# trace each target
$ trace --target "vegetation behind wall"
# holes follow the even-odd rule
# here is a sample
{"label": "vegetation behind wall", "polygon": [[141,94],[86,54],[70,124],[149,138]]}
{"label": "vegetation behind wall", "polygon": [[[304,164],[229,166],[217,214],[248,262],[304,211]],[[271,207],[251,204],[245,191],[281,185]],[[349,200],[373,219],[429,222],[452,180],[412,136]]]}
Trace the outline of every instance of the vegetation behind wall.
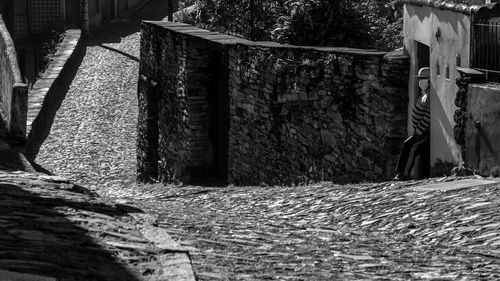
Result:
{"label": "vegetation behind wall", "polygon": [[[195,4],[197,9],[189,9],[190,15],[182,14],[181,21],[203,28],[254,40],[272,40],[278,42],[299,45],[369,48],[388,51],[402,47],[402,4],[397,0],[374,0],[360,1],[340,0],[336,1],[322,0],[244,0],[240,1],[224,0],[180,0],[180,8]],[[452,0],[447,2],[469,4],[469,0]]]}

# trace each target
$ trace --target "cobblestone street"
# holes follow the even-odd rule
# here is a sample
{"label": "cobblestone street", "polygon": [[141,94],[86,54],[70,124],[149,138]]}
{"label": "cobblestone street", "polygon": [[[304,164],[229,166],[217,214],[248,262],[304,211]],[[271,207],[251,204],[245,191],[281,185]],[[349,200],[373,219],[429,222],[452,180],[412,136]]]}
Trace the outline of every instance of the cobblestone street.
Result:
{"label": "cobblestone street", "polygon": [[138,71],[139,28],[138,21],[114,23],[104,32],[98,33],[90,40],[86,41],[84,56],[78,71],[56,116],[50,135],[41,148],[36,160],[37,163],[55,174],[66,177],[95,190],[99,187],[99,193],[105,192],[106,187],[115,187],[129,184],[135,180],[135,145],[137,110],[136,88]]}
{"label": "cobblestone street", "polygon": [[[6,205],[17,195],[28,196],[30,192],[43,199],[53,191],[61,204],[73,200],[70,205],[38,204],[46,216],[63,213],[66,218],[75,223],[79,235],[111,240],[103,245],[92,244],[90,251],[101,251],[102,255],[117,255],[130,262],[122,280],[135,280],[137,274],[150,273],[150,263],[159,268],[154,257],[163,253],[157,247],[150,256],[147,248],[154,242],[134,241],[143,238],[135,229],[119,230],[143,219],[164,230],[189,251],[198,280],[500,280],[500,182],[480,179],[438,178],[422,181],[392,182],[372,184],[340,185],[325,183],[294,187],[237,187],[217,188],[188,186],[136,185],[136,155],[137,91],[139,43],[139,21],[133,20],[114,23],[85,42],[82,62],[56,117],[50,135],[41,148],[35,162],[56,175],[70,179],[72,183],[64,181],[48,186],[49,191],[37,188],[52,179],[32,179],[24,185],[11,175],[0,176],[10,193],[1,198]],[[86,195],[77,196],[65,189],[77,188],[73,183],[87,187],[102,196],[102,200]],[[33,237],[35,230],[46,231],[40,223],[34,228],[26,228],[25,232],[9,234]],[[113,273],[121,270],[124,265],[104,256]],[[140,248],[142,255],[131,258],[137,249],[124,248],[122,239]],[[113,225],[106,235],[106,227],[97,219],[104,219]],[[53,239],[53,247],[70,247]],[[136,213],[146,212],[143,216],[127,215],[127,210]],[[12,226],[10,221],[0,216],[0,222]],[[99,269],[99,261],[93,261],[92,270]],[[37,222],[36,214],[23,215]],[[25,247],[30,251],[39,251],[36,247]]]}
{"label": "cobblestone street", "polygon": [[153,220],[139,209],[107,199],[94,197],[91,192],[61,177],[32,174],[23,172],[10,172],[0,171],[0,207],[2,211],[0,215],[0,280],[37,280],[41,281],[72,280],[128,280],[132,281],[147,280],[194,280],[189,257],[184,249],[172,240],[165,230],[152,225]]}
{"label": "cobblestone street", "polygon": [[134,192],[124,190],[120,198],[149,212],[158,214],[158,223],[190,250],[194,268],[199,280],[483,280],[498,280],[500,276],[500,221],[497,216],[500,209],[499,184],[494,182],[483,186],[453,189],[462,183],[469,185],[468,180],[458,180],[451,177],[418,182],[370,184],[340,186],[329,183],[298,187],[279,187],[205,188],[201,187],[163,188],[159,186],[146,186]]}

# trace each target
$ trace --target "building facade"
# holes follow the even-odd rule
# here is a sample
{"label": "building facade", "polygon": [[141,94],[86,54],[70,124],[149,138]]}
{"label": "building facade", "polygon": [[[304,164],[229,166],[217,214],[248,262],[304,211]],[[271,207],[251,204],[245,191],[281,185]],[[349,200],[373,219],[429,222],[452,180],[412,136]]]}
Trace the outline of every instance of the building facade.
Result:
{"label": "building facade", "polygon": [[[456,95],[460,91],[457,81],[461,76],[459,69],[474,69],[485,72],[492,71],[487,69],[500,66],[492,66],[489,62],[496,59],[492,55],[478,51],[485,42],[491,43],[500,37],[485,29],[485,25],[494,24],[500,17],[500,4],[490,3],[483,5],[473,5],[456,4],[446,1],[404,0],[404,49],[409,54],[411,62],[409,89],[409,115],[419,92],[417,81],[414,77],[421,67],[430,67],[431,71],[430,107],[431,113],[431,134],[430,139],[431,145],[429,166],[431,175],[437,176],[449,173],[454,167],[467,165],[464,156],[464,127],[466,122],[460,120],[467,117],[468,112],[464,103],[462,112]],[[409,120],[407,125],[409,136],[413,133],[412,125]]]}
{"label": "building facade", "polygon": [[[454,121],[453,117],[456,108],[454,104],[455,94],[458,89],[455,82],[458,75],[455,67],[469,67],[470,58],[471,18],[471,12],[480,6],[448,5],[435,5],[430,1],[410,0],[405,2],[404,9],[404,47],[411,59],[409,90],[409,115],[419,94],[418,82],[414,77],[422,67],[430,67],[431,71],[430,107],[431,111],[431,150],[430,165],[432,174],[436,175],[451,171],[452,168],[462,161],[460,148],[455,141],[453,131]],[[409,117],[408,121],[408,135],[413,134],[413,128]]]}

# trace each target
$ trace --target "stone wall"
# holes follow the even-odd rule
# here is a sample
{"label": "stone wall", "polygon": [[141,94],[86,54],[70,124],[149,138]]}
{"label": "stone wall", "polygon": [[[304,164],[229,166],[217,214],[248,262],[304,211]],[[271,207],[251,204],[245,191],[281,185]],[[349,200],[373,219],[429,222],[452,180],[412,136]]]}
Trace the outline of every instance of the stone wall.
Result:
{"label": "stone wall", "polygon": [[27,87],[22,80],[18,64],[14,43],[4,23],[1,14],[0,17],[0,117],[0,137],[5,138],[13,145],[20,145],[25,143],[27,104]]}
{"label": "stone wall", "polygon": [[[144,23],[142,27],[141,40],[141,55],[140,74],[138,90],[139,105],[138,146],[138,176],[140,180],[154,179],[158,178],[163,181],[169,181],[179,179],[185,182],[189,182],[191,177],[207,173],[214,161],[213,152],[214,144],[209,141],[209,129],[210,125],[208,101],[209,89],[214,78],[214,59],[218,55],[217,46],[210,40],[206,40],[196,37],[183,37],[152,24]],[[204,33],[199,29],[180,24],[178,27]],[[221,35],[223,37],[234,38],[230,36]],[[172,28],[177,24],[169,24]]]}
{"label": "stone wall", "polygon": [[465,157],[466,165],[477,173],[484,176],[500,176],[500,149],[497,142],[500,138],[500,129],[498,125],[500,121],[500,85],[490,83],[488,84],[469,84],[466,98],[467,104],[467,113],[465,117]]}
{"label": "stone wall", "polygon": [[186,183],[204,176],[223,177],[226,182],[240,185],[251,184],[287,184],[321,180],[344,182],[386,179],[392,175],[402,141],[406,135],[408,60],[401,52],[389,53],[343,48],[321,48],[289,46],[266,42],[252,42],[226,35],[210,32],[182,24],[163,22],[145,22],[142,26],[139,96],[140,104],[138,151],[138,165],[139,179],[145,180],[158,178],[163,181],[178,179]]}
{"label": "stone wall", "polygon": [[401,142],[405,135],[407,97],[403,80],[394,79],[396,74],[406,78],[407,64],[398,59],[397,55],[357,50],[298,48],[272,44],[251,46],[242,45],[230,50],[230,65],[237,71],[231,71],[230,83],[231,111],[229,165],[229,181],[239,184],[282,183],[295,183],[326,179],[341,182],[386,179],[392,175]]}

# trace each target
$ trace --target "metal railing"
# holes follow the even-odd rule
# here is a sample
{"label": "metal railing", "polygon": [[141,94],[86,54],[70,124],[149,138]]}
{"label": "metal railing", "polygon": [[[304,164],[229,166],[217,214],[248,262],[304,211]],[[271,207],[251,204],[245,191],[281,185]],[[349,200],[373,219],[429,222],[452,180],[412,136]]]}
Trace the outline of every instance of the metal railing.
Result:
{"label": "metal railing", "polygon": [[485,73],[487,81],[500,83],[500,23],[496,22],[489,23],[474,23],[472,32],[473,36],[472,41],[471,55],[472,59],[472,67]]}

